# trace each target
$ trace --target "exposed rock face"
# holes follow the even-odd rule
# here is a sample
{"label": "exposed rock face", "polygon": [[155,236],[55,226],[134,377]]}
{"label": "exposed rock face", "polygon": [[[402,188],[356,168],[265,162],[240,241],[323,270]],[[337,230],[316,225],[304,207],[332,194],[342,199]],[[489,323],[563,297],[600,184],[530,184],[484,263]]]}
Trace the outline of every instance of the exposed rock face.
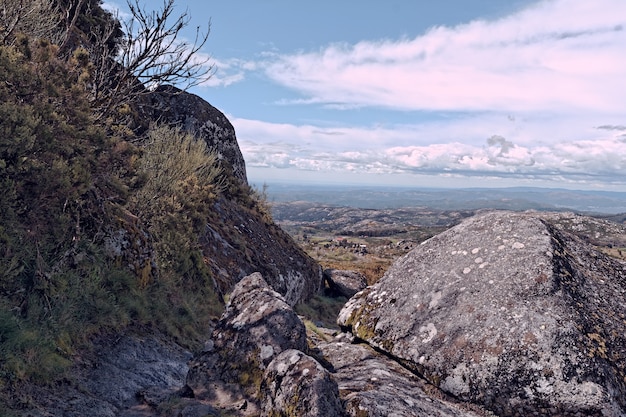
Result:
{"label": "exposed rock face", "polygon": [[446,398],[442,393],[395,362],[367,346],[334,341],[327,343],[323,343],[318,346],[324,356],[333,366],[335,370],[334,376],[337,381],[348,415],[355,417],[385,417],[389,416],[404,417],[426,416],[435,417],[473,417],[481,415],[469,410],[467,404],[456,403],[450,398]]}
{"label": "exposed rock face", "polygon": [[493,212],[476,216],[429,240],[396,262],[379,282],[353,297],[340,313],[338,323],[361,339],[393,356],[443,390],[461,399],[482,405],[501,416],[553,415],[624,416],[626,412],[626,273],[624,265],[595,251],[573,235],[558,230],[537,213]]}
{"label": "exposed rock face", "polygon": [[[208,259],[219,290],[223,293],[228,293],[241,278],[258,271],[264,275],[272,288],[284,295],[291,306],[311,297],[321,289],[322,274],[320,266],[297,246],[288,234],[275,225],[271,219],[265,219],[256,212],[247,210],[240,202],[224,197],[215,204],[214,210],[219,220],[208,219],[205,233],[200,237],[204,256]],[[179,126],[205,141],[211,149],[217,152],[222,164],[240,183],[247,184],[245,163],[239,147],[233,126],[224,114],[200,97],[171,86],[161,86],[147,96],[138,108],[142,123],[153,121]],[[117,250],[135,235],[125,229],[112,234],[110,249]],[[150,262],[142,253],[142,258],[131,262],[138,269],[145,268]]]}
{"label": "exposed rock face", "polygon": [[75,417],[92,416],[125,416],[137,404],[136,397],[141,391],[158,391],[171,395],[184,384],[188,369],[187,362],[192,355],[178,346],[151,338],[123,337],[113,345],[104,347],[99,353],[100,359],[97,367],[85,370],[74,383],[62,387],[38,389],[39,410],[34,409],[23,415],[36,417],[53,416]]}
{"label": "exposed rock face", "polygon": [[240,279],[255,272],[260,272],[272,288],[284,296],[289,305],[294,305],[308,299],[320,291],[322,280],[322,271],[320,265],[299,248],[289,235],[273,223],[255,213],[242,208],[238,203],[223,199],[215,204],[214,211],[221,221],[205,225],[205,232],[200,238],[203,252],[218,281],[219,288],[224,292],[229,292]]}
{"label": "exposed rock face", "polygon": [[275,357],[285,350],[292,349],[307,351],[306,331],[304,325],[283,297],[271,288],[258,272],[244,278],[236,285],[226,309],[212,336],[213,347],[193,361],[186,382],[201,397],[215,396],[210,387],[217,385],[232,384],[231,388],[241,385],[245,390],[231,397],[237,399],[254,399],[260,386],[264,371]]}
{"label": "exposed rock face", "polygon": [[142,110],[149,113],[144,116],[151,120],[178,125],[205,141],[209,147],[217,152],[220,160],[227,162],[232,169],[233,175],[244,183],[247,183],[245,163],[236,139],[234,128],[224,114],[200,97],[171,86],[161,86],[149,95],[149,105],[143,106]]}
{"label": "exposed rock face", "polygon": [[325,279],[329,286],[330,291],[335,294],[343,297],[350,298],[360,291],[367,287],[367,281],[364,275],[356,271],[346,270],[326,269],[323,274]]}
{"label": "exposed rock face", "polygon": [[265,399],[262,416],[309,417],[337,417],[345,415],[339,396],[337,384],[317,360],[297,350],[286,350],[280,354],[270,363],[265,371],[261,388],[261,395]]}

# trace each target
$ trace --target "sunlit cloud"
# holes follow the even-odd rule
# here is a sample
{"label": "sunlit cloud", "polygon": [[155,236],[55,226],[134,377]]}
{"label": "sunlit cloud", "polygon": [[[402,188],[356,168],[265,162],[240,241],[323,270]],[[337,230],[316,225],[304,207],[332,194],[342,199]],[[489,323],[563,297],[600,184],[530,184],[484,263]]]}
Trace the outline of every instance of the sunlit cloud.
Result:
{"label": "sunlit cloud", "polygon": [[[521,144],[499,135],[493,135],[472,143],[456,141],[415,145],[392,146],[399,136],[409,137],[412,131],[410,127],[400,130],[378,129],[374,135],[377,140],[368,139],[368,130],[360,128],[340,128],[342,141],[333,140],[334,135],[310,126],[279,125],[233,118],[238,134],[240,145],[248,166],[259,168],[291,169],[326,172],[356,172],[374,174],[442,174],[472,176],[495,176],[524,179],[551,177],[562,181],[581,182],[592,182],[602,178],[604,182],[626,185],[626,139],[619,129],[596,139],[556,140],[549,143]],[[429,127],[420,126],[420,134],[435,137],[451,134],[440,131],[440,126],[433,125]],[[356,141],[363,141],[365,145],[355,146]]]}
{"label": "sunlit cloud", "polygon": [[621,0],[602,0],[591,2],[568,0],[542,1],[516,14],[494,21],[476,21],[454,27],[434,27],[423,35],[410,39],[360,42],[354,45],[334,44],[317,51],[283,55],[266,67],[266,74],[276,82],[300,92],[304,96],[301,102],[326,104],[334,106],[371,106],[410,110],[542,111],[573,110],[615,111],[624,107],[626,59],[622,46],[626,44],[626,4]]}
{"label": "sunlit cloud", "polygon": [[106,1],[102,3],[102,8],[110,13],[114,16],[117,16],[120,20],[125,21],[131,18],[133,16],[128,12],[126,11],[127,7],[125,1],[123,7],[119,2],[110,1]]}
{"label": "sunlit cloud", "polygon": [[206,87],[225,87],[244,81],[248,73],[256,69],[257,63],[238,59],[232,59],[224,60],[211,57],[209,64],[213,66],[214,71],[212,72],[211,77],[201,84]]}

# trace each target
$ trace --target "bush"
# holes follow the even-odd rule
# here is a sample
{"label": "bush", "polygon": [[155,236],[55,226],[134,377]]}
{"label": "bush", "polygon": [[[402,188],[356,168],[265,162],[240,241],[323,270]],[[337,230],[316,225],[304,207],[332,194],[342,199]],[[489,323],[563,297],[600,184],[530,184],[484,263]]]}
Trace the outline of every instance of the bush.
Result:
{"label": "bush", "polygon": [[[221,312],[222,304],[215,292],[213,280],[197,243],[197,233],[203,225],[212,201],[220,191],[220,170],[215,157],[206,151],[206,145],[175,129],[156,127],[151,130],[146,143],[139,149],[120,138],[111,135],[108,126],[94,124],[85,92],[76,85],[77,74],[72,62],[57,60],[54,46],[42,41],[33,42],[26,40],[15,47],[0,46],[0,149],[0,340],[0,404],[22,381],[49,384],[64,378],[75,357],[90,346],[95,337],[111,337],[129,328],[152,329],[176,339],[189,348],[198,347],[211,319]],[[150,258],[140,271],[107,255],[105,237],[127,225],[130,237],[141,237],[146,247],[139,249],[150,254],[156,251],[157,273],[151,274]],[[135,219],[133,225],[119,223],[121,212]]]}

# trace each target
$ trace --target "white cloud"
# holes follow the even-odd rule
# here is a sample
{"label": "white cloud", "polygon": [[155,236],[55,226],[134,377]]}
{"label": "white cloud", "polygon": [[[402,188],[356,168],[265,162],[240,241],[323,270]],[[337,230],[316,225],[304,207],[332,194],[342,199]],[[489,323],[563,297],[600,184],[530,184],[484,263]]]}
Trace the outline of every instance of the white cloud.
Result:
{"label": "white cloud", "polygon": [[238,59],[223,59],[211,58],[209,62],[214,67],[214,71],[209,79],[202,84],[203,86],[210,87],[225,87],[243,81],[246,77],[247,73],[255,70],[257,65],[255,62]]}
{"label": "white cloud", "polygon": [[[499,135],[485,136],[473,143],[458,141],[395,146],[391,144],[404,141],[413,134],[418,134],[433,137],[450,136],[456,131],[463,129],[463,124],[449,126],[447,132],[440,124],[422,125],[416,127],[406,126],[402,129],[382,129],[346,128],[321,130],[317,127],[276,124],[232,118],[246,162],[249,167],[291,169],[330,173],[355,172],[366,174],[393,174],[406,173],[435,175],[440,173],[479,177],[487,176],[526,179],[551,177],[563,181],[593,183],[600,178],[606,183],[626,185],[626,137],[620,127],[609,129],[596,129],[598,136],[593,139],[583,139],[584,135],[572,140],[566,139],[523,144]],[[343,140],[335,140],[338,132]]]}
{"label": "white cloud", "polygon": [[453,27],[434,27],[416,38],[329,45],[317,51],[279,55],[275,52],[268,53],[257,63],[234,60],[221,63],[221,85],[242,80],[249,71],[262,71],[275,82],[300,94],[296,99],[282,100],[280,104],[325,106],[340,110],[368,107],[402,111],[409,115],[423,112],[451,112],[450,117],[406,124],[377,126],[374,121],[364,126],[337,125],[329,127],[271,123],[232,117],[247,165],[254,170],[269,168],[318,172],[339,178],[350,173],[370,174],[423,175],[482,178],[512,178],[520,181],[551,180],[580,185],[615,184],[626,191],[626,84],[623,80],[626,69],[626,2],[622,0],[544,0],[514,14],[494,21],[479,20]]}
{"label": "white cloud", "polygon": [[118,2],[112,1],[104,1],[102,4],[102,8],[122,20],[127,20],[132,16],[127,10],[126,3],[122,7]]}
{"label": "white cloud", "polygon": [[577,0],[557,0],[541,2],[521,12],[496,21],[476,21],[454,27],[435,27],[419,37],[395,41],[361,42],[355,45],[338,44],[327,46],[319,51],[280,56],[266,69],[267,75],[277,82],[301,92],[309,102],[354,106],[375,106],[413,110],[449,110],[530,111],[564,109],[614,111],[624,108],[626,61],[622,46],[626,44],[626,3],[622,0],[600,0],[592,2]]}

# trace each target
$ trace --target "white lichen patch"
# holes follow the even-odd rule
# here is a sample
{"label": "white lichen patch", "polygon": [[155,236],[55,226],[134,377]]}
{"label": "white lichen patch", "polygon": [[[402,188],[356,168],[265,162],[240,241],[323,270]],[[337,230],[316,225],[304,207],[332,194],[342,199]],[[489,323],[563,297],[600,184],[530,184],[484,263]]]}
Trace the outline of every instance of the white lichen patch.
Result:
{"label": "white lichen patch", "polygon": [[438,332],[434,324],[433,323],[429,323],[425,326],[421,326],[419,330],[420,334],[421,339],[422,337],[422,343],[428,343],[432,341],[437,334]]}
{"label": "white lichen patch", "polygon": [[471,253],[473,254],[477,254],[480,250],[482,248],[477,247],[477,248],[472,249]]}
{"label": "white lichen patch", "polygon": [[269,345],[262,345],[260,351],[260,356],[262,360],[265,360],[270,358],[270,357],[274,356],[274,350],[273,346]]}
{"label": "white lichen patch", "polygon": [[454,368],[451,375],[447,376],[443,381],[440,386],[441,389],[454,395],[459,396],[463,394],[469,393],[470,387],[467,381],[469,380],[469,374],[467,366],[465,363],[461,363]]}
{"label": "white lichen patch", "polygon": [[435,308],[439,303],[442,297],[442,292],[440,291],[436,291],[438,292],[433,293],[431,297],[431,300],[429,304],[429,309]]}
{"label": "white lichen patch", "polygon": [[483,259],[482,257],[479,257],[475,258],[474,262],[477,264],[479,264],[483,263]]}
{"label": "white lichen patch", "polygon": [[472,269],[469,267],[467,267],[463,269],[463,274],[467,274],[471,272]]}
{"label": "white lichen patch", "polygon": [[512,246],[513,249],[521,249],[525,247],[524,243],[518,242],[517,241],[513,243]]}

